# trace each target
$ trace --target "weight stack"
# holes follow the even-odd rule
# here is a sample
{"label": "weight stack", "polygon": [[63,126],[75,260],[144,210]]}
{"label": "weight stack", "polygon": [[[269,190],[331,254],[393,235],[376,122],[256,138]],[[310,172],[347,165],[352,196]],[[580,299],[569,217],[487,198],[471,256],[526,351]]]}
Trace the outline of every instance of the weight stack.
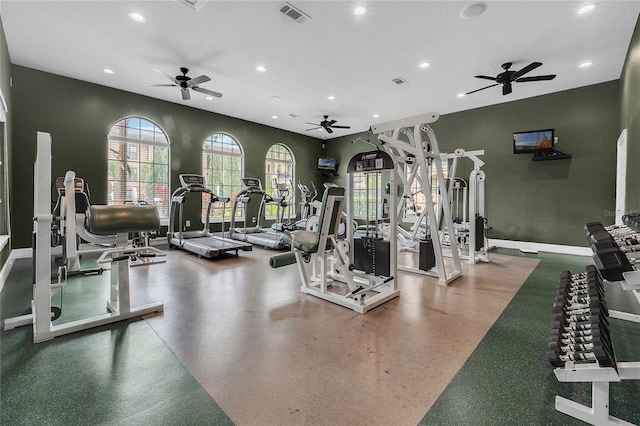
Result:
{"label": "weight stack", "polygon": [[433,242],[430,238],[425,240],[420,240],[419,245],[419,269],[424,271],[428,271],[434,267],[436,263],[434,251]]}
{"label": "weight stack", "polygon": [[475,251],[480,251],[484,246],[484,238],[485,224],[484,217],[477,215],[475,219]]}
{"label": "weight stack", "polygon": [[378,276],[390,277],[390,242],[371,237],[354,238],[354,268],[361,271]]}

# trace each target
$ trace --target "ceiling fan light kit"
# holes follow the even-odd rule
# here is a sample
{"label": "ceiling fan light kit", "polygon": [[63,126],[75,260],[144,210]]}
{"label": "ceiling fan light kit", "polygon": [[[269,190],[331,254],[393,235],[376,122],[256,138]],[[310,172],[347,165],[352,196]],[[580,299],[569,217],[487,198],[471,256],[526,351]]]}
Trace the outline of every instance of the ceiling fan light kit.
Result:
{"label": "ceiling fan light kit", "polygon": [[513,64],[508,62],[501,65],[504,70],[495,77],[480,75],[476,75],[475,78],[485,79],[495,81],[495,83],[466,93],[466,95],[478,92],[482,90],[502,84],[503,95],[507,95],[513,92],[512,83],[517,82],[526,82],[550,80],[554,79],[556,76],[555,74],[549,75],[542,75],[536,76],[524,77],[522,76],[541,66],[542,62],[533,62],[518,71],[509,70]]}
{"label": "ceiling fan light kit", "polygon": [[332,134],[334,129],[349,129],[351,126],[336,125],[337,121],[332,119],[333,120],[328,120],[329,116],[324,114],[324,120],[319,123],[304,122],[315,126],[317,126],[306,130],[308,131],[320,129],[324,129],[327,133]]}
{"label": "ceiling fan light kit", "polygon": [[193,78],[188,76],[189,69],[185,67],[180,67],[181,75],[172,76],[158,69],[153,70],[163,75],[173,82],[173,84],[155,84],[149,86],[156,87],[180,87],[182,98],[184,100],[190,100],[191,98],[189,90],[191,90],[211,96],[220,98],[223,94],[200,87],[200,84],[207,82],[211,80],[208,76],[202,75]]}

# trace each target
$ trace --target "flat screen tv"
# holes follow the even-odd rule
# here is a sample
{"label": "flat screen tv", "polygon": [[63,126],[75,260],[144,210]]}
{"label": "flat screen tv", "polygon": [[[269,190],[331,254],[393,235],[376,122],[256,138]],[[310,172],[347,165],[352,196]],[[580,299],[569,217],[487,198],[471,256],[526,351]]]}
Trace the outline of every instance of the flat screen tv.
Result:
{"label": "flat screen tv", "polygon": [[527,154],[531,153],[533,154],[553,151],[554,135],[554,129],[546,129],[542,130],[538,130],[519,132],[513,133],[513,154]]}
{"label": "flat screen tv", "polygon": [[325,157],[319,157],[318,159],[317,166],[317,170],[329,173],[335,173],[337,170],[337,161],[335,158]]}

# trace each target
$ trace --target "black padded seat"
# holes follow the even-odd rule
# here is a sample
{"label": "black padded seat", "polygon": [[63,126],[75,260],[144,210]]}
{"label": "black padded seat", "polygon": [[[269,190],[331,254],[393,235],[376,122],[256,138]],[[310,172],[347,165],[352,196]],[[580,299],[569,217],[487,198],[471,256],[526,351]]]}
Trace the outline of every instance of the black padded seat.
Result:
{"label": "black padded seat", "polygon": [[[320,241],[322,224],[323,224],[325,207],[329,196],[344,196],[345,189],[340,187],[328,187],[323,194],[322,205],[318,221],[318,230],[316,231],[299,230],[293,231],[289,234],[284,234],[282,239],[294,248],[306,253],[316,253],[318,250],[318,246]],[[342,212],[334,205],[329,230],[336,229],[336,222],[340,220]]]}
{"label": "black padded seat", "polygon": [[95,206],[90,206],[87,212],[87,226],[90,232],[99,235],[111,235],[119,233],[132,232],[154,231],[160,229],[160,219],[156,207],[149,205],[99,205]]}

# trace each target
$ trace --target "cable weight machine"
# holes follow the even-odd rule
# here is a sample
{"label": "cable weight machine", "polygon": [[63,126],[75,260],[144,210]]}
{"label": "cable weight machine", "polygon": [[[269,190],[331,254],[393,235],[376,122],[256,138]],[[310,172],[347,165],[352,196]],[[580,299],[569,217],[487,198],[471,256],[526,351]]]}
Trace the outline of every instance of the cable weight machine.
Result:
{"label": "cable weight machine", "polygon": [[[378,139],[385,152],[395,160],[397,171],[403,185],[402,199],[407,199],[412,195],[411,190],[412,183],[416,181],[425,195],[425,207],[418,217],[412,233],[393,225],[394,233],[397,232],[402,242],[401,250],[418,253],[419,267],[404,263],[397,266],[399,270],[438,277],[440,285],[447,285],[462,275],[458,245],[451,243],[449,255],[453,261],[445,263],[443,251],[442,234],[447,233],[451,236],[455,233],[451,211],[450,195],[446,185],[442,163],[443,159],[436,136],[430,125],[439,120],[439,114],[434,112],[371,126],[373,133],[378,135]],[[428,183],[432,172],[431,167],[435,168],[436,179],[439,190],[440,202],[436,204],[431,197],[431,187]],[[396,225],[402,216],[403,203],[394,204],[391,208]],[[425,221],[429,238],[419,235],[422,221]],[[440,210],[442,221],[438,220]]]}
{"label": "cable weight machine", "polygon": [[[347,241],[353,241],[353,249],[350,253],[353,267],[365,273],[380,276],[397,276],[397,246],[396,233],[397,225],[395,215],[384,214],[388,210],[395,211],[396,196],[392,192],[391,188],[395,188],[395,164],[392,157],[382,150],[376,150],[358,154],[353,157],[347,166],[347,192],[349,202],[347,206],[347,223],[353,223],[355,206],[356,202],[363,203],[365,212],[365,234],[355,237],[353,228],[348,227],[347,234]],[[362,173],[364,177],[364,192],[364,198],[355,196],[355,190],[354,173]],[[388,235],[383,237],[381,229],[387,220],[389,221]],[[383,173],[389,175],[389,179],[383,190]]]}

